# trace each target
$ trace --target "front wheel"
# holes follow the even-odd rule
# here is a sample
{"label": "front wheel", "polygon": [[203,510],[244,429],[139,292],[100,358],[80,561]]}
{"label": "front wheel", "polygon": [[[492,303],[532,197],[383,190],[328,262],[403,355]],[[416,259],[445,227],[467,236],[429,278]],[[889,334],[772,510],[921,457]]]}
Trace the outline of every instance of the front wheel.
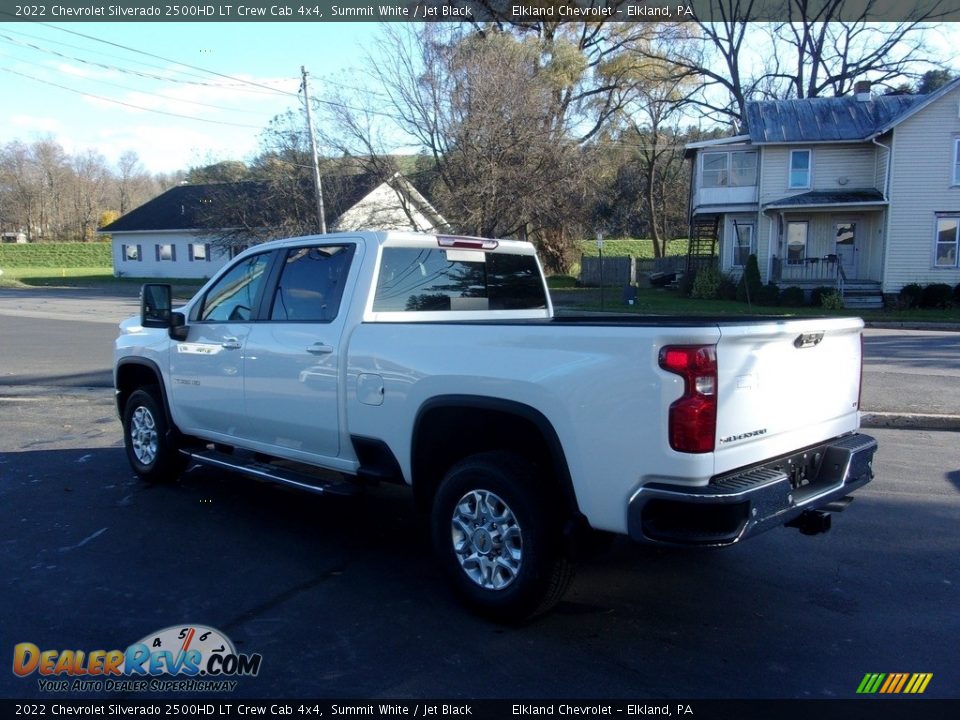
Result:
{"label": "front wheel", "polygon": [[128,459],[135,472],[142,478],[150,482],[167,482],[175,480],[186,467],[187,461],[170,437],[166,416],[158,388],[137,389],[131,394],[126,403],[123,418],[124,442]]}
{"label": "front wheel", "polygon": [[444,478],[434,499],[431,520],[434,549],[455,590],[472,609],[500,622],[517,622],[546,611],[560,600],[572,578],[573,568],[562,543],[560,504],[546,491],[537,467],[520,456],[507,453],[491,452],[468,457],[453,467]]}

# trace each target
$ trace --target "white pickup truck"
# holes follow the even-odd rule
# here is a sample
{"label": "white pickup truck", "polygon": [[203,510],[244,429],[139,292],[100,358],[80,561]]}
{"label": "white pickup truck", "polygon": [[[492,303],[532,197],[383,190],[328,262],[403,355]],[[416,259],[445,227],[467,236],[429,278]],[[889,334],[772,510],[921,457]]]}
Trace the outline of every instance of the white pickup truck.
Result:
{"label": "white pickup truck", "polygon": [[528,243],[449,236],[366,232],[293,238],[252,247],[230,262],[183,307],[173,311],[169,285],[144,285],[141,316],[123,321],[115,347],[115,390],[130,464],[147,481],[173,480],[191,463],[207,464],[320,493],[354,492],[376,482],[406,483],[429,514],[436,555],[458,593],[473,609],[506,621],[532,616],[558,601],[571,578],[573,549],[594,531],[627,535],[635,541],[700,546],[727,546],[771,527],[790,525],[809,535],[829,529],[830,515],[848,505],[850,492],[871,480],[875,440],[858,432],[862,348],[860,319],[719,319],[600,315],[556,317],[535,251]]}

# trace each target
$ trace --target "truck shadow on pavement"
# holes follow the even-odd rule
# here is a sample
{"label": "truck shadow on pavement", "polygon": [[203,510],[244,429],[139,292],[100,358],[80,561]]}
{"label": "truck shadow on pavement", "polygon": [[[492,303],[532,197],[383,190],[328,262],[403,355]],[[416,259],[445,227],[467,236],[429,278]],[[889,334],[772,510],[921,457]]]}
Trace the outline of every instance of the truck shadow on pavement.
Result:
{"label": "truck shadow on pavement", "polygon": [[[463,698],[640,697],[852,697],[866,667],[896,665],[907,648],[923,645],[926,669],[953,655],[952,633],[942,631],[947,587],[921,575],[917,567],[933,566],[945,578],[957,572],[957,548],[905,541],[890,529],[890,515],[908,528],[924,527],[924,537],[952,538],[957,513],[881,497],[864,500],[858,514],[840,518],[831,534],[808,539],[786,529],[773,530],[740,547],[713,552],[650,548],[617,541],[609,551],[584,564],[566,599],[552,613],[520,627],[502,627],[473,616],[456,604],[433,562],[427,535],[407,488],[384,486],[358,497],[318,497],[196,466],[170,485],[145,485],[131,473],[122,448],[0,453],[0,497],[9,521],[0,524],[0,572],[10,588],[1,601],[8,641],[84,649],[120,648],[164,627],[199,622],[225,631],[241,651],[264,655],[261,675],[241,682],[236,697],[459,697]],[[37,683],[0,672],[0,697],[40,697]],[[827,627],[843,629],[825,638]]]}

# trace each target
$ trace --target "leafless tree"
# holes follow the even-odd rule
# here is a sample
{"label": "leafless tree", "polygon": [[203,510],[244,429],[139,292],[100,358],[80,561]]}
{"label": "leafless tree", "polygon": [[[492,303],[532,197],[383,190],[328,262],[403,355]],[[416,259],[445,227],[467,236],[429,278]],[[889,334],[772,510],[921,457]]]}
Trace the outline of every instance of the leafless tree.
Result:
{"label": "leafless tree", "polygon": [[176,178],[153,178],[137,167],[136,155],[128,154],[121,161],[118,173],[112,170],[101,155],[92,151],[70,155],[51,137],[28,143],[12,141],[0,147],[0,230],[25,233],[29,241],[87,241],[97,239],[96,232],[101,219],[113,216],[125,196],[129,210],[176,183]]}
{"label": "leafless tree", "polygon": [[924,34],[944,12],[944,0],[923,0],[911,6],[906,19],[898,22],[879,22],[889,5],[876,0],[718,0],[709,4],[709,13],[695,22],[659,25],[657,37],[639,49],[646,57],[673,65],[677,76],[698,79],[702,86],[692,100],[704,115],[738,128],[744,124],[746,102],[762,98],[802,98],[848,94],[857,79],[891,87],[918,78],[933,65],[924,43]]}
{"label": "leafless tree", "polygon": [[487,28],[481,34],[460,26],[435,25],[386,27],[371,74],[378,93],[346,93],[330,104],[326,126],[339,130],[326,141],[381,172],[392,172],[396,162],[395,148],[404,145],[426,154],[425,168],[434,176],[431,199],[459,232],[500,237],[521,236],[538,242],[544,263],[553,270],[563,270],[570,241],[585,218],[585,175],[590,171],[581,141],[591,130],[575,121],[567,91],[582,75],[583,61],[572,46],[558,41],[547,54],[541,39]]}

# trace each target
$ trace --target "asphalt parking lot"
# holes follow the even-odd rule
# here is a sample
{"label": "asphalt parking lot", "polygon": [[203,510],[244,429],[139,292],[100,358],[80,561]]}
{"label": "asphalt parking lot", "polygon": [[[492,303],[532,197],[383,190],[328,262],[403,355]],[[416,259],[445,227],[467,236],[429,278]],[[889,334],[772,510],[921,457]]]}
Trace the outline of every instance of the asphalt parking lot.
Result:
{"label": "asphalt parking lot", "polygon": [[[35,355],[32,364],[3,345],[0,387],[0,576],[4,578],[0,653],[26,641],[44,649],[118,649],[169,626],[192,623],[219,628],[244,652],[262,654],[260,673],[240,680],[230,697],[405,698],[853,698],[865,672],[933,673],[924,698],[960,698],[955,639],[960,636],[960,459],[955,432],[878,429],[877,477],[825,535],[808,538],[782,528],[722,551],[685,551],[643,548],[623,542],[582,566],[566,599],[553,613],[522,627],[501,627],[476,618],[455,604],[430,557],[427,538],[408,494],[401,488],[377,488],[362,497],[321,499],[195,467],[173,485],[153,486],[138,482],[126,464],[110,390],[99,380],[110,361],[100,339],[114,333],[109,321],[79,324],[67,319],[0,312],[0,333]],[[50,698],[33,678],[0,671],[0,698]]]}

